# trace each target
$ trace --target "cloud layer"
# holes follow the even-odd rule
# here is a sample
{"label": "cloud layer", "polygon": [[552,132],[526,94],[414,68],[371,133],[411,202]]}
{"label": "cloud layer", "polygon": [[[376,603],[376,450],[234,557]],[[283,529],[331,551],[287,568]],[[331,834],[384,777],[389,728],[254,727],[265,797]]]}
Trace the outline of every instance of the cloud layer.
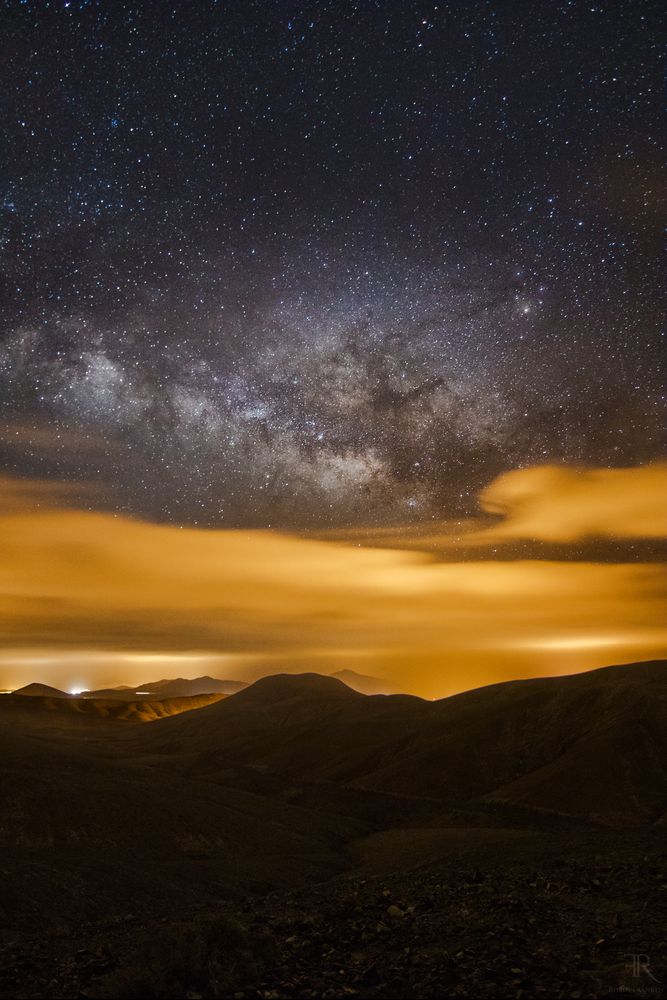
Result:
{"label": "cloud layer", "polygon": [[[565,541],[591,531],[658,531],[657,508],[664,468],[614,470],[606,476],[562,470],[524,470],[499,479],[481,498],[485,507],[505,505],[506,520],[486,530],[490,547],[486,559],[440,562],[423,552],[341,543],[266,531],[179,528],[58,506],[58,491],[35,484],[5,482],[4,495],[14,499],[0,506],[0,628],[6,664],[22,649],[65,650],[93,651],[244,654],[265,670],[304,668],[322,661],[332,666],[356,658],[365,670],[369,663],[406,689],[433,696],[522,674],[576,669],[620,659],[644,658],[667,650],[667,631],[662,626],[667,588],[662,568],[654,563],[600,563],[557,560],[499,560],[493,557],[493,539],[507,531],[513,538],[528,530]],[[106,660],[104,680],[133,683],[139,679],[126,664],[114,677]],[[61,655],[52,682],[68,685],[72,678]],[[8,686],[30,679],[14,673],[0,682]],[[94,686],[101,677],[82,678],[85,686]]]}

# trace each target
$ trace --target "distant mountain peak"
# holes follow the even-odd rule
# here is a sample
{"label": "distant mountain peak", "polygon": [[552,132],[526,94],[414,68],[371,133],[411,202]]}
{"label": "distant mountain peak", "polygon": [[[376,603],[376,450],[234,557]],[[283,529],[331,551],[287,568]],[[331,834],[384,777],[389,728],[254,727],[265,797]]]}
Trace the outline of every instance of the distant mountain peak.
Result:
{"label": "distant mountain peak", "polygon": [[13,691],[14,695],[57,698],[67,698],[71,697],[68,693],[51,686],[37,682],[33,682]]}
{"label": "distant mountain peak", "polygon": [[85,697],[90,698],[113,698],[120,697],[130,700],[148,697],[153,700],[163,700],[169,698],[189,697],[210,694],[220,694],[231,695],[241,690],[247,686],[245,682],[234,680],[222,680],[206,676],[194,678],[167,678],[141,683],[131,687],[98,689],[86,692]]}
{"label": "distant mountain peak", "polygon": [[333,673],[328,676],[338,679],[357,692],[368,695],[381,694],[394,694],[399,693],[399,689],[383,678],[362,674],[350,669],[343,669]]}
{"label": "distant mountain peak", "polygon": [[313,672],[296,674],[285,673],[266,676],[256,681],[237,696],[245,699],[262,700],[269,702],[294,698],[354,698],[356,694],[351,688],[338,678]]}

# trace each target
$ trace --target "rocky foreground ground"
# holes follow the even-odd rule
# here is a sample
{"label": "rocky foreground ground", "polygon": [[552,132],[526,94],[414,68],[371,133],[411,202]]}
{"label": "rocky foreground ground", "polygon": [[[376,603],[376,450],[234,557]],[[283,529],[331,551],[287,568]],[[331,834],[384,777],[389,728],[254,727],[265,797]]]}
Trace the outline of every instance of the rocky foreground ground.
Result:
{"label": "rocky foreground ground", "polygon": [[344,877],[295,891],[200,908],[187,913],[152,916],[126,913],[101,923],[62,929],[56,935],[6,936],[1,949],[0,997],[221,997],[250,998],[351,997],[662,997],[667,991],[667,857],[656,840],[635,843],[630,834],[622,845],[596,847],[594,838],[574,856],[571,845],[554,846],[538,863],[517,857],[488,864],[457,858],[403,874]]}

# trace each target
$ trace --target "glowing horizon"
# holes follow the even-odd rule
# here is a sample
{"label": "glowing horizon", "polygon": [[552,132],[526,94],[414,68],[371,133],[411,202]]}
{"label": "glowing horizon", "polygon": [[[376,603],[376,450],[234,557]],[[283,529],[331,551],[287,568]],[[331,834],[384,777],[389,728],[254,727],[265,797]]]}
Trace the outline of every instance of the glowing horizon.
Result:
{"label": "glowing horizon", "polygon": [[[5,555],[0,572],[0,686],[17,688],[35,679],[64,689],[144,684],[160,673],[248,680],[270,673],[314,670],[328,674],[344,667],[381,677],[399,689],[433,698],[505,679],[581,671],[610,663],[663,657],[667,652],[667,630],[663,626],[667,585],[660,561],[635,561],[630,549],[625,562],[573,557],[572,547],[599,538],[656,539],[664,528],[667,466],[655,465],[619,470],[526,469],[502,477],[483,492],[480,503],[504,508],[485,528],[474,522],[478,558],[458,557],[458,547],[469,543],[467,525],[439,529],[439,546],[448,558],[435,556],[431,535],[425,533],[420,548],[413,533],[403,548],[401,528],[387,529],[380,545],[374,537],[334,540],[276,531],[181,528],[67,506],[67,499],[36,482],[7,481],[0,497],[0,539]],[[551,545],[549,557],[520,558],[523,540],[553,542],[555,531],[563,548]]]}

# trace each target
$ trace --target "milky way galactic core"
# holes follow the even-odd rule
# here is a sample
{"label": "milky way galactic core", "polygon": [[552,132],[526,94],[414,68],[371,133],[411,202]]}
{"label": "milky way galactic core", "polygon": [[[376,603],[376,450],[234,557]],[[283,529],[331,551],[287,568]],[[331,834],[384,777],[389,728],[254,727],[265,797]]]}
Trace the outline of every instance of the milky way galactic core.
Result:
{"label": "milky way galactic core", "polygon": [[565,462],[612,468],[658,458],[664,421],[660,341],[658,4],[643,2],[400,3],[396,2],[227,3],[29,2],[5,1],[0,12],[3,46],[1,125],[5,136],[1,210],[0,461],[8,474],[80,482],[79,504],[191,525],[299,527],[414,523],[474,513],[479,490],[506,469]]}

